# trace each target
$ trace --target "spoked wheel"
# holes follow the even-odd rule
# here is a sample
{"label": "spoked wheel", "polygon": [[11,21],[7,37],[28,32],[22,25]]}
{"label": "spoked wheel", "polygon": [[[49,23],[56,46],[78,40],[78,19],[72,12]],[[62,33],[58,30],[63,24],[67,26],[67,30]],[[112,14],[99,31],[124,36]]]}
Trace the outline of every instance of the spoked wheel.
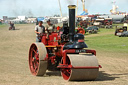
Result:
{"label": "spoked wheel", "polygon": [[47,61],[44,60],[44,59],[46,56],[47,52],[45,47],[43,43],[33,43],[30,48],[29,53],[29,64],[30,70],[33,75],[39,76],[43,76],[45,73],[47,69]]}
{"label": "spoked wheel", "polygon": [[81,28],[82,29],[78,29],[78,33],[80,33],[84,35],[85,34],[85,30]]}
{"label": "spoked wheel", "polygon": [[[93,69],[89,68],[83,69],[85,68],[76,68],[78,69],[74,68],[76,69],[73,68],[69,69],[71,68],[65,69],[67,68],[63,69],[62,68],[61,73],[62,75],[65,80],[73,81],[74,80],[95,80],[97,77],[99,72],[99,68]],[[83,55],[73,54],[69,54],[67,58],[67,63],[68,65],[72,65],[74,67],[98,67],[98,65],[99,65],[97,60],[95,56],[93,55]],[[63,62],[62,63],[63,65]]]}
{"label": "spoked wheel", "polygon": [[13,29],[11,28],[13,27],[9,27],[9,30]]}
{"label": "spoked wheel", "polygon": [[[71,69],[69,68],[65,68],[67,69],[61,69],[61,74],[65,80],[68,80],[71,74]],[[66,60],[67,58],[66,63],[67,65],[71,65],[68,55],[67,57]],[[62,65],[63,63],[63,58],[61,61]]]}

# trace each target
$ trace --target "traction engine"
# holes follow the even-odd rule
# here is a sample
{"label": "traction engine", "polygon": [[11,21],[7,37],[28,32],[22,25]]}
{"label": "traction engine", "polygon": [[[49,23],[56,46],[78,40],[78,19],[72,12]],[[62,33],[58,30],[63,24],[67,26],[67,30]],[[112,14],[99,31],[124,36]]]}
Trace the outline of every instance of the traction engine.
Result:
{"label": "traction engine", "polygon": [[97,78],[99,71],[100,66],[96,57],[96,51],[87,49],[87,46],[84,41],[84,35],[80,33],[75,33],[75,5],[70,5],[68,6],[69,10],[69,26],[68,28],[68,23],[63,23],[63,28],[58,32],[51,32],[53,33],[49,34],[49,36],[47,39],[47,34],[43,34],[41,42],[37,43],[32,43],[32,44],[29,51],[29,67],[32,74],[36,76],[43,76],[46,72],[46,70],[54,71],[58,70],[61,71],[61,76],[62,74],[63,79],[68,80],[94,80]]}

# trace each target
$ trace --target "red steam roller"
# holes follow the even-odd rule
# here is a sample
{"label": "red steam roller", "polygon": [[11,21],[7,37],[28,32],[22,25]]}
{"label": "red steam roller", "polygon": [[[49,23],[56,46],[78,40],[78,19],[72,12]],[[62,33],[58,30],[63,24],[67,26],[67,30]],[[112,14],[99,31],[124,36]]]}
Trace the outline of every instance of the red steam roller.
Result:
{"label": "red steam roller", "polygon": [[71,81],[78,80],[94,80],[97,78],[99,71],[100,66],[96,57],[96,51],[87,49],[87,46],[84,41],[84,35],[80,33],[75,33],[75,10],[76,6],[74,5],[70,5],[68,6],[69,10],[69,25],[68,27],[68,23],[63,23],[63,27],[61,28],[59,32],[51,32],[53,33],[49,34],[49,38],[47,40],[47,34],[43,34],[41,42],[37,43],[32,43],[32,44],[29,51],[29,67],[32,74],[36,76],[43,76],[46,72],[46,70],[54,71],[59,70],[61,71],[61,76],[62,74],[63,79]]}

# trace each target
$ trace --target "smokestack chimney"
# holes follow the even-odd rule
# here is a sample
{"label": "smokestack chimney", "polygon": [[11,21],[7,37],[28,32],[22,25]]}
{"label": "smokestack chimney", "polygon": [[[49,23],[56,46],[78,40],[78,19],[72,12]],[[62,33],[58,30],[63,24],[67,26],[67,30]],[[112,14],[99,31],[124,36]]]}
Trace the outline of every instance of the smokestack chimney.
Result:
{"label": "smokestack chimney", "polygon": [[87,48],[87,46],[84,41],[84,35],[79,33],[75,34],[75,10],[76,6],[74,5],[70,5],[68,6],[69,10],[69,42],[65,44],[63,48],[64,50],[67,49],[78,49]]}
{"label": "smokestack chimney", "polygon": [[76,6],[74,5],[70,5],[68,6],[69,10],[69,42],[73,42],[74,41],[75,29],[75,10]]}

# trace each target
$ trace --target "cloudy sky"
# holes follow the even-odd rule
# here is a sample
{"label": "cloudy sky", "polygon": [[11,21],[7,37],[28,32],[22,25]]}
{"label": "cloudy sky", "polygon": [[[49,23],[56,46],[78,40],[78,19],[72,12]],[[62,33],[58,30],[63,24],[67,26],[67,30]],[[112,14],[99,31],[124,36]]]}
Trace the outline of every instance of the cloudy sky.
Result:
{"label": "cloudy sky", "polygon": [[[51,16],[55,14],[60,14],[58,0],[0,0],[0,18],[2,18],[2,16],[7,16],[11,17],[16,16],[24,16],[22,15],[29,16]],[[116,1],[116,5],[120,6],[119,7],[119,11],[124,11],[128,12],[128,0],[85,0],[85,8],[87,8],[89,13],[89,14],[102,13],[102,14],[105,13],[109,14],[110,9],[112,9],[112,3],[110,2],[115,1]],[[67,6],[70,4],[77,4],[77,0],[60,0],[62,9],[62,14],[66,16],[68,14],[68,10]],[[78,14],[81,14],[82,12],[82,5],[81,0],[79,0]]]}

